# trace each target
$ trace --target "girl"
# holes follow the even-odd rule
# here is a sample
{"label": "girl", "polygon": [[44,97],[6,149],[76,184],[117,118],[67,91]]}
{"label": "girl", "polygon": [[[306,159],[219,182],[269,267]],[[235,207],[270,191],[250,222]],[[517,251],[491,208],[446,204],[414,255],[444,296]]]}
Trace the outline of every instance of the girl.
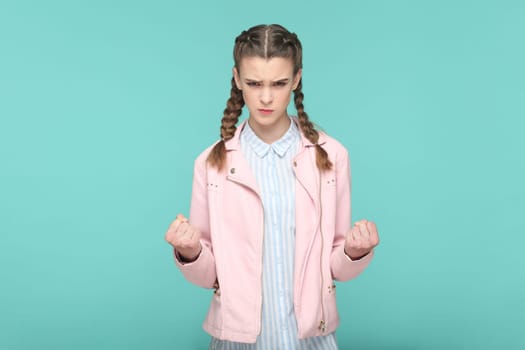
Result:
{"label": "girl", "polygon": [[[164,239],[174,247],[175,263],[190,282],[205,288],[215,288],[210,307],[203,327],[212,337],[209,349],[337,349],[335,334],[339,321],[336,305],[334,280],[345,281],[358,276],[372,260],[373,248],[379,243],[375,223],[363,219],[350,227],[350,174],[348,153],[342,145],[327,135],[315,129],[303,107],[302,78],[302,46],[297,36],[279,25],[259,25],[242,32],[235,40],[232,86],[220,129],[221,139],[201,154],[195,161],[190,220],[179,214],[169,227]],[[297,117],[290,117],[286,111],[293,91]],[[249,118],[236,127],[245,103],[249,112]]]}

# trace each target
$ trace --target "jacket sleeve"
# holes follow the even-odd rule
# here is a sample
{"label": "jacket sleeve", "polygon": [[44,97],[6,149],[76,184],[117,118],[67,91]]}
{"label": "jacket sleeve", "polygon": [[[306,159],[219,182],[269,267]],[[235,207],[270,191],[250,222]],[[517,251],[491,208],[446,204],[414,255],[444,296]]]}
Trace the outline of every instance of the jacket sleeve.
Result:
{"label": "jacket sleeve", "polygon": [[217,278],[215,260],[211,243],[208,199],[207,178],[206,157],[205,152],[196,159],[194,166],[194,170],[189,223],[201,232],[201,244],[202,248],[201,252],[195,261],[188,263],[183,263],[180,259],[177,252],[174,250],[175,261],[177,266],[188,281],[204,288],[212,288]]}
{"label": "jacket sleeve", "polygon": [[334,280],[342,281],[346,281],[357,277],[369,264],[373,256],[373,251],[360,259],[354,261],[344,253],[345,237],[351,226],[351,181],[349,156],[347,150],[341,145],[341,149],[337,154],[335,161],[336,183],[336,196],[335,231],[330,263],[332,276]]}

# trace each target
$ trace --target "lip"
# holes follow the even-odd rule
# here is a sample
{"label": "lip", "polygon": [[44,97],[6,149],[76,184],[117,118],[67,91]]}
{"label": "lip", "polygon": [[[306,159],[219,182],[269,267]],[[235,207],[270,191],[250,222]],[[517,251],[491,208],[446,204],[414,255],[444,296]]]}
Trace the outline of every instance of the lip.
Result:
{"label": "lip", "polygon": [[271,109],[258,109],[261,114],[263,114],[267,115],[272,113],[274,111]]}

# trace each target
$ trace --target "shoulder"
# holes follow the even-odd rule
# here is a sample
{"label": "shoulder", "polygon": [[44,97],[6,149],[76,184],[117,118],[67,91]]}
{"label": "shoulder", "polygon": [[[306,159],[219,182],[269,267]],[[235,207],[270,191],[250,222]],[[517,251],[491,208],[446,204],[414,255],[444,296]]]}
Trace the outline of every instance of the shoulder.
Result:
{"label": "shoulder", "polygon": [[194,166],[195,170],[204,171],[206,171],[208,167],[207,166],[207,161],[208,157],[212,150],[220,140],[218,140],[212,144],[205,149],[195,158],[194,162]]}
{"label": "shoulder", "polygon": [[220,140],[217,140],[217,141],[210,145],[205,149],[196,157],[195,161],[196,163],[205,162],[211,151]]}
{"label": "shoulder", "polygon": [[340,141],[329,135],[323,131],[318,131],[320,136],[319,137],[319,142],[328,154],[330,158],[337,160],[341,158],[348,158],[348,150]]}
{"label": "shoulder", "polygon": [[[341,156],[348,157],[348,152],[346,148],[343,144],[333,137],[327,134],[325,131],[321,130],[316,125],[315,130],[319,133],[319,137],[318,142],[328,154],[331,159],[336,159]],[[299,126],[299,122],[297,116],[292,116],[292,118],[299,129],[300,134],[302,139],[303,145],[314,150],[313,144],[306,138],[303,132]]]}
{"label": "shoulder", "polygon": [[[237,150],[239,147],[239,141],[241,132],[246,121],[246,120],[236,126],[236,130],[234,136],[230,139],[225,142],[225,147],[227,151],[233,150]],[[195,161],[196,164],[200,164],[205,165],[207,162],[208,157],[212,150],[212,149],[222,140],[218,139],[198,155]]]}

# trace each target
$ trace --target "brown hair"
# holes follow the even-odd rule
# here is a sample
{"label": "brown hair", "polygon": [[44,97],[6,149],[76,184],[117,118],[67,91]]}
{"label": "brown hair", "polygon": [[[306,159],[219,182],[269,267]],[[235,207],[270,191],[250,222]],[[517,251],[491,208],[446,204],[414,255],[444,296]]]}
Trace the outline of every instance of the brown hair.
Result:
{"label": "brown hair", "polygon": [[[267,59],[278,57],[291,59],[294,66],[294,76],[302,67],[302,46],[296,34],[277,24],[255,26],[243,32],[236,38],[233,52],[235,67],[239,71],[241,59],[245,57],[259,57]],[[232,78],[230,96],[223,114],[220,131],[221,139],[213,148],[207,159],[211,165],[221,170],[225,163],[226,153],[225,142],[234,136],[236,129],[236,125],[242,112],[244,101],[241,90],[237,88],[234,77]],[[302,78],[294,92],[294,102],[296,107],[300,129],[307,139],[316,146],[316,165],[321,170],[330,170],[332,165],[325,150],[318,144],[319,134],[304,109],[303,103],[304,95],[302,91]]]}

